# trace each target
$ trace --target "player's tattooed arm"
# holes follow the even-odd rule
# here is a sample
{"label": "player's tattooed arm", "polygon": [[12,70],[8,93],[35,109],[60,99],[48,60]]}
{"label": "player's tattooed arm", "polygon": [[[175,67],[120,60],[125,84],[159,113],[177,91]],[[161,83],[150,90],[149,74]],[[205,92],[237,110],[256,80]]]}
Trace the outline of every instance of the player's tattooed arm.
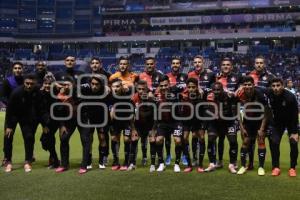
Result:
{"label": "player's tattooed arm", "polygon": [[241,94],[239,93],[242,93],[244,89],[244,86],[242,85],[240,85],[238,89],[234,92],[234,96],[237,97]]}

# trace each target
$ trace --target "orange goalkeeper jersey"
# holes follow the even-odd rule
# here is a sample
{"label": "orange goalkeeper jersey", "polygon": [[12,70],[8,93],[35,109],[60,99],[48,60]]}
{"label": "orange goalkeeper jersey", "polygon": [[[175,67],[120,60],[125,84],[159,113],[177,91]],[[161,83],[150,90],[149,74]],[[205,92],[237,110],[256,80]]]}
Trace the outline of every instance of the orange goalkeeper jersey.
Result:
{"label": "orange goalkeeper jersey", "polygon": [[126,74],[121,74],[121,72],[117,72],[113,74],[112,74],[109,79],[109,83],[110,82],[115,79],[117,78],[121,80],[123,85],[130,87],[134,85],[134,84],[137,80],[138,79],[138,75],[132,72],[126,72]]}

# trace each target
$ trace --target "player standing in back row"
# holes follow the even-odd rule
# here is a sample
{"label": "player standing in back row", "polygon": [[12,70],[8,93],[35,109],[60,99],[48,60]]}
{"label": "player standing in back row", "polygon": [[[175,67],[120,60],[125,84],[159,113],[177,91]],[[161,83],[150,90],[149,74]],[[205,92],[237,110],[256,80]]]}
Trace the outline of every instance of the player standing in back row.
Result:
{"label": "player standing in back row", "polygon": [[[270,88],[270,82],[274,77],[274,75],[266,69],[266,61],[264,57],[262,56],[257,56],[255,59],[254,63],[254,67],[255,69],[249,73],[248,72],[248,76],[251,76],[254,80],[254,84],[261,92],[266,93],[267,89]],[[255,148],[255,141],[251,140],[250,142],[249,149],[249,163],[247,169],[247,170],[251,170],[254,168],[253,163]],[[267,136],[269,136],[269,131],[267,128]],[[271,145],[270,145],[270,151],[272,147]],[[270,143],[271,144],[270,139],[269,140],[269,145]]]}
{"label": "player standing in back row", "polygon": [[[171,72],[167,73],[168,79],[169,77],[170,86],[172,89],[174,93],[178,94],[182,92],[183,92],[186,87],[186,81],[188,77],[186,74],[182,73],[181,72],[181,68],[182,62],[180,58],[178,57],[173,57],[171,61]],[[171,156],[170,152],[171,146],[171,134],[167,134],[166,136],[165,134],[165,144],[167,156],[166,157],[166,165],[170,165],[171,161]],[[185,155],[183,155],[182,160],[184,165],[187,165],[187,162],[185,158]]]}
{"label": "player standing in back row", "polygon": [[[203,92],[203,97],[205,100],[208,93],[209,92],[210,92],[212,84],[216,81],[215,74],[211,71],[209,69],[205,69],[204,66],[204,59],[202,56],[198,55],[194,57],[193,62],[194,70],[188,73],[188,78],[193,78],[197,79],[199,84],[199,90],[200,88]],[[205,142],[205,130],[207,129],[207,125],[206,122],[203,122],[203,125],[199,132],[199,139],[193,131],[192,136],[192,143],[193,161],[193,165],[196,165],[197,161],[197,148],[199,142],[199,168],[203,169],[203,163],[202,163],[205,152],[206,147]]]}
{"label": "player standing in back row", "polygon": [[[226,92],[230,95],[233,95],[236,90],[238,89],[241,79],[241,77],[237,74],[233,72],[233,66],[232,61],[228,58],[224,58],[221,63],[220,72],[221,73],[218,73],[216,77],[216,81],[222,83],[224,92]],[[218,153],[218,160],[216,164],[216,168],[222,168],[223,166],[223,160],[224,146],[225,134],[222,134],[218,136],[218,143],[217,147]],[[237,132],[237,125],[235,125],[235,129]]]}
{"label": "player standing in back row", "polygon": [[[156,70],[156,65],[155,58],[151,57],[149,57],[145,59],[145,68],[143,73],[139,74],[139,80],[141,80],[146,81],[147,85],[147,89],[149,93],[153,95],[159,84],[159,80],[163,75],[163,74]],[[143,156],[142,161],[142,165],[146,165],[147,159],[147,148],[148,138],[148,134],[139,134],[141,138],[141,142],[142,156]],[[150,149],[151,147],[151,141],[150,143]]]}

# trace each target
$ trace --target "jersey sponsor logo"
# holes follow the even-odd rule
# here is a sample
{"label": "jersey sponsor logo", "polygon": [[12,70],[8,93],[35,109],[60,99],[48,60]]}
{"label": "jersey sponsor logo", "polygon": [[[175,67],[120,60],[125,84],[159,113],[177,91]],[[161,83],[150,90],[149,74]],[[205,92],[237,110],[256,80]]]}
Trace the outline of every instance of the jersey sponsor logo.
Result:
{"label": "jersey sponsor logo", "polygon": [[166,95],[166,99],[167,99],[171,100],[176,98],[175,94],[171,93],[167,93]]}
{"label": "jersey sponsor logo", "polygon": [[181,83],[177,85],[179,89],[180,88],[185,88],[186,86],[186,84],[185,83]]}
{"label": "jersey sponsor logo", "polygon": [[125,137],[126,136],[130,136],[131,132],[131,130],[129,129],[125,129],[124,132]]}
{"label": "jersey sponsor logo", "polygon": [[235,133],[235,128],[233,127],[228,127],[228,133]]}

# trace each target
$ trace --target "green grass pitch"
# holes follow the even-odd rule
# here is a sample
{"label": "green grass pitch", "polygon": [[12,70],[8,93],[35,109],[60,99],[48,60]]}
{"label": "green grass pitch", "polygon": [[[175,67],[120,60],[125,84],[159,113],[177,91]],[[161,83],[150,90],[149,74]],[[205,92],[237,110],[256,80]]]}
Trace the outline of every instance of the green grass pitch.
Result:
{"label": "green grass pitch", "polygon": [[[141,156],[139,150],[138,161],[138,167],[135,171],[129,172],[112,172],[109,167],[103,171],[97,170],[97,150],[96,146],[98,143],[95,136],[93,152],[94,158],[94,168],[86,174],[82,175],[78,175],[79,164],[81,160],[81,146],[78,132],[74,133],[71,139],[70,157],[71,169],[63,174],[57,174],[52,170],[48,170],[46,166],[48,158],[48,153],[42,150],[39,138],[41,133],[40,128],[36,135],[35,156],[37,160],[33,165],[33,172],[26,174],[23,169],[24,149],[21,134],[19,128],[15,134],[14,140],[13,159],[14,170],[7,175],[1,168],[0,175],[0,199],[7,200],[51,200],[60,199],[67,200],[82,199],[86,200],[105,199],[118,199],[123,200],[132,199],[143,199],[141,200],[154,199],[172,200],[179,199],[183,200],[190,199],[214,199],[231,200],[236,199],[240,200],[255,199],[265,200],[270,199],[300,199],[300,175],[296,178],[290,178],[287,173],[289,165],[289,148],[287,136],[284,136],[281,147],[281,162],[282,174],[278,177],[271,177],[270,152],[267,148],[266,170],[267,174],[263,177],[258,176],[256,170],[249,172],[242,176],[233,175],[229,173],[227,169],[228,159],[228,142],[225,143],[225,168],[211,173],[198,174],[195,170],[191,173],[187,174],[183,173],[175,174],[173,171],[173,166],[169,166],[164,173],[149,173],[149,166],[143,167],[139,165]],[[0,125],[3,130],[4,113],[0,113]],[[3,132],[1,130],[0,142],[1,151],[3,147]],[[207,154],[205,157],[205,165],[208,165]],[[57,151],[60,142],[57,139]],[[3,157],[2,150],[0,154],[1,160]],[[239,145],[242,143],[239,137]],[[110,165],[112,160],[110,154]],[[123,154],[120,153],[122,159]]]}

